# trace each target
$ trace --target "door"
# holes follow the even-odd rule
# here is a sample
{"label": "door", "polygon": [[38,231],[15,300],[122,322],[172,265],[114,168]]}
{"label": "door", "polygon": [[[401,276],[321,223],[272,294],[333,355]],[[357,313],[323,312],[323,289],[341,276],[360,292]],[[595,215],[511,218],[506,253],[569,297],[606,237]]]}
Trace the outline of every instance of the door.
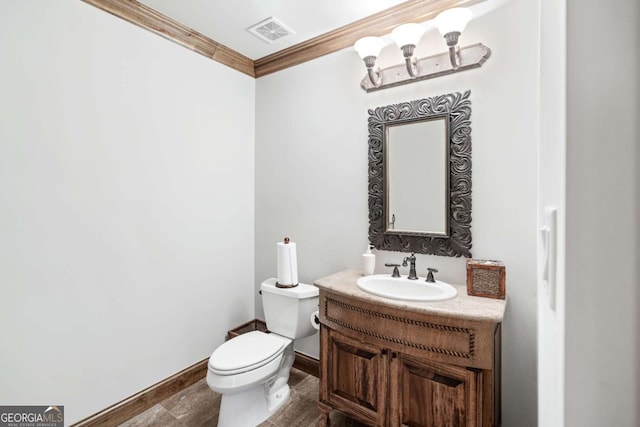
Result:
{"label": "door", "polygon": [[475,427],[481,425],[482,372],[453,365],[437,363],[413,358],[395,352],[390,354],[390,426],[433,427]]}
{"label": "door", "polygon": [[329,345],[322,346],[323,350],[321,357],[322,378],[326,381],[321,392],[321,400],[326,400],[332,407],[369,424],[382,426],[386,424],[386,408],[388,371],[387,366],[387,352],[375,346],[347,337],[327,328],[323,328],[320,333],[325,335],[320,339]]}

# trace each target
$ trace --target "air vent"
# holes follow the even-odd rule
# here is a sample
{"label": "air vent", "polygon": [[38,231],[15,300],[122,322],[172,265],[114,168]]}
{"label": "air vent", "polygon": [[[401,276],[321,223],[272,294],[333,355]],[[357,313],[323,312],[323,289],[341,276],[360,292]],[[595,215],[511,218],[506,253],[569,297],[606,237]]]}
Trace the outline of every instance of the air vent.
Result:
{"label": "air vent", "polygon": [[270,17],[258,23],[247,29],[248,31],[267,43],[273,43],[278,40],[295,33],[295,32],[274,17]]}

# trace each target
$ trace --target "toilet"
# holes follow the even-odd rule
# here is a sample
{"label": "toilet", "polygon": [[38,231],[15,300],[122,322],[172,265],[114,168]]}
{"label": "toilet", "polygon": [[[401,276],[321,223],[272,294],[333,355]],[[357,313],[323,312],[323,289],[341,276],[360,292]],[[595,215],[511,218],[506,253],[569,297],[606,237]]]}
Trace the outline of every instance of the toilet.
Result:
{"label": "toilet", "polygon": [[212,390],[222,394],[218,422],[218,427],[254,427],[263,422],[287,401],[290,391],[288,384],[289,373],[294,361],[293,340],[313,335],[316,331],[312,324],[311,317],[318,307],[318,287],[302,283],[290,288],[281,288],[276,286],[277,279],[267,279],[260,286],[267,329],[272,333],[254,331],[240,335],[225,342],[212,353],[208,364],[207,383]]}

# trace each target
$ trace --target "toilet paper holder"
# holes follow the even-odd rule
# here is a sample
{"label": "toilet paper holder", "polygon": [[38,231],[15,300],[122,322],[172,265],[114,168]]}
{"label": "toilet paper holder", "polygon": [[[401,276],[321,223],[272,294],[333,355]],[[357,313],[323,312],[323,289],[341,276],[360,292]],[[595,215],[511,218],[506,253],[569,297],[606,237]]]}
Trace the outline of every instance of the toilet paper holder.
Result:
{"label": "toilet paper holder", "polygon": [[311,325],[314,329],[319,330],[321,325],[319,317],[319,313],[317,310],[310,314],[310,321]]}
{"label": "toilet paper holder", "polygon": [[293,288],[298,286],[297,257],[296,252],[296,244],[287,237],[285,237],[283,242],[277,242],[277,281],[275,286],[278,288]]}

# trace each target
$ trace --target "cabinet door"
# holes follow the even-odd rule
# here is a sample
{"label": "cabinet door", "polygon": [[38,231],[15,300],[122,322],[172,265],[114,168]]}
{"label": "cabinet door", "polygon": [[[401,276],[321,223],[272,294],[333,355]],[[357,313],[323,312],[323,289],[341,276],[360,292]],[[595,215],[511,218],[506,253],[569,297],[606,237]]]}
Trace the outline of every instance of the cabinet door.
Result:
{"label": "cabinet door", "polygon": [[321,358],[322,377],[325,382],[321,391],[321,398],[334,408],[372,425],[386,426],[386,407],[388,370],[386,352],[379,348],[347,337],[327,328],[323,328],[321,339],[324,343]]}
{"label": "cabinet door", "polygon": [[415,359],[396,353],[391,353],[390,387],[391,417],[390,423],[392,426],[467,427],[481,426],[482,372],[457,366]]}

